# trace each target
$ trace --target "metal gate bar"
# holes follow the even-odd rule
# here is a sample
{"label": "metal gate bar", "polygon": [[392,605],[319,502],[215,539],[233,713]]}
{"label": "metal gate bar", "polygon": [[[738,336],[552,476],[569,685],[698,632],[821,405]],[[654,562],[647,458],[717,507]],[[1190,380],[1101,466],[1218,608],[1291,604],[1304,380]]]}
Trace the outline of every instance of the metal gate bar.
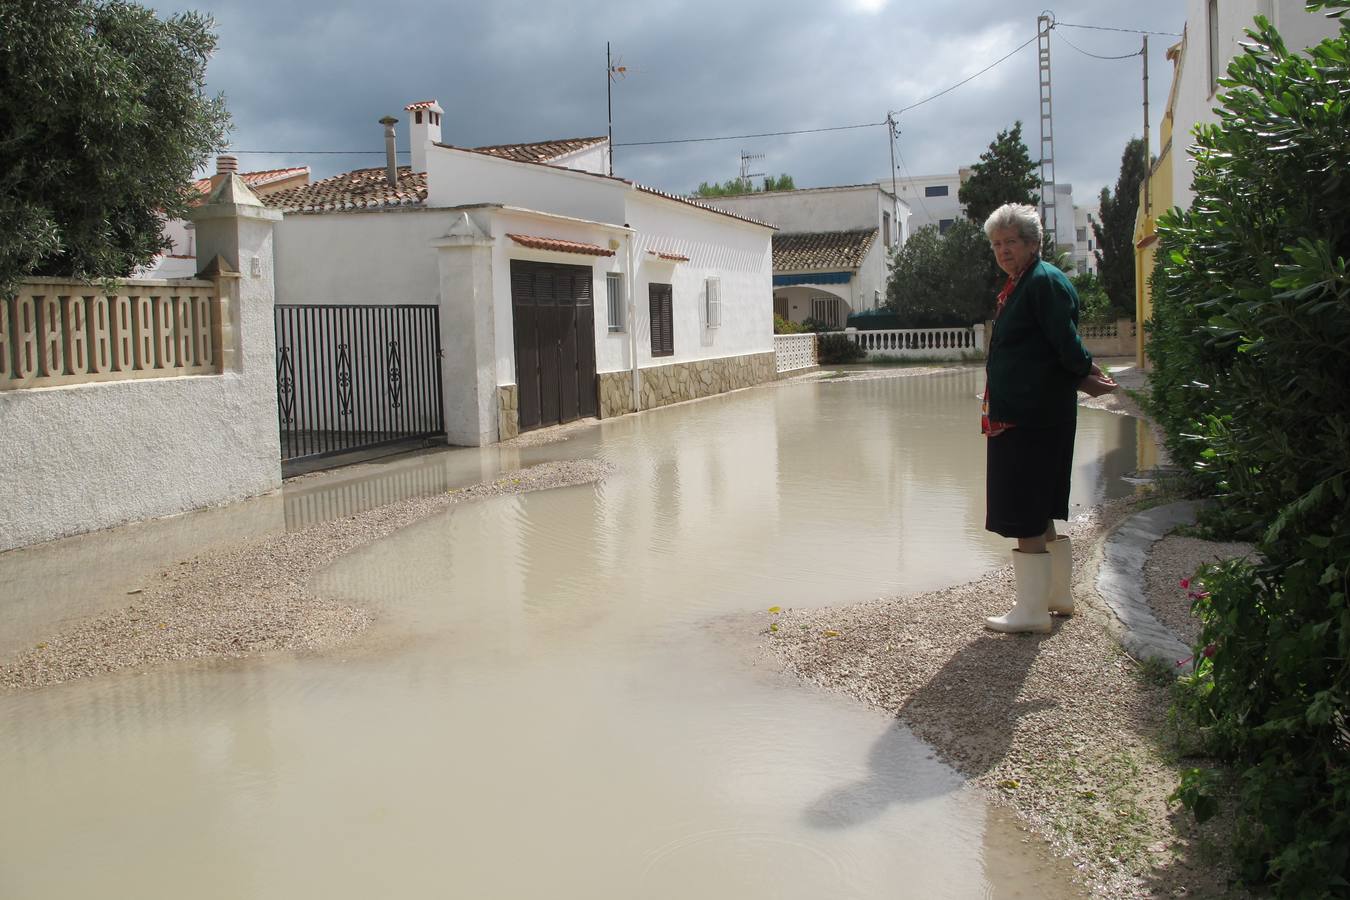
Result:
{"label": "metal gate bar", "polygon": [[277,399],[283,461],[324,456],[408,439],[444,435],[438,309],[435,305],[279,305],[275,307],[277,359]]}

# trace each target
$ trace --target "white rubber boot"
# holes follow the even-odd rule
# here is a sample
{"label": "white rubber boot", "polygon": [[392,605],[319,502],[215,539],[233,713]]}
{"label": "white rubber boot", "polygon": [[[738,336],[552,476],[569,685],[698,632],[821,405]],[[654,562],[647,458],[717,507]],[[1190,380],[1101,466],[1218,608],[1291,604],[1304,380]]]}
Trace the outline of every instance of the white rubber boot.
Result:
{"label": "white rubber boot", "polygon": [[1068,536],[1059,536],[1053,541],[1047,543],[1047,549],[1051,558],[1051,578],[1049,594],[1049,611],[1053,614],[1069,616],[1074,614],[1074,601],[1072,593],[1072,542]]}
{"label": "white rubber boot", "polygon": [[986,627],[995,631],[1007,633],[1021,633],[1026,632],[1043,633],[1050,632],[1052,628],[1048,607],[1051,572],[1051,557],[1049,553],[1025,553],[1013,549],[1013,556],[1017,598],[1013,609],[1003,616],[986,618]]}

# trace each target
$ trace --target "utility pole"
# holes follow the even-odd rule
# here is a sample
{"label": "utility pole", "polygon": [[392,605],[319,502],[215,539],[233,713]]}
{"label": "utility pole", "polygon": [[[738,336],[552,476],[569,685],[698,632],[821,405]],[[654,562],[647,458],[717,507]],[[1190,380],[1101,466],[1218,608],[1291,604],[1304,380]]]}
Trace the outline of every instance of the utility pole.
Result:
{"label": "utility pole", "polygon": [[893,112],[889,111],[886,118],[888,130],[892,180],[893,207],[892,218],[892,226],[896,231],[897,237],[899,236],[898,207],[898,185],[895,152],[895,146],[899,133],[898,125]]}
{"label": "utility pole", "polygon": [[1150,156],[1151,149],[1150,142],[1149,97],[1148,50],[1148,35],[1144,34],[1142,48],[1143,68],[1144,154],[1144,208],[1145,222],[1151,215]]}
{"label": "utility pole", "polygon": [[612,97],[613,71],[610,42],[606,43],[607,99],[608,145],[607,149],[608,159],[608,174],[613,176],[613,141],[612,118]]}
{"label": "utility pole", "polygon": [[1057,244],[1058,239],[1054,163],[1050,49],[1050,31],[1055,25],[1054,14],[1046,10],[1037,19],[1040,96],[1041,140],[1041,196],[1042,220],[1045,228],[1053,236],[1052,240]]}

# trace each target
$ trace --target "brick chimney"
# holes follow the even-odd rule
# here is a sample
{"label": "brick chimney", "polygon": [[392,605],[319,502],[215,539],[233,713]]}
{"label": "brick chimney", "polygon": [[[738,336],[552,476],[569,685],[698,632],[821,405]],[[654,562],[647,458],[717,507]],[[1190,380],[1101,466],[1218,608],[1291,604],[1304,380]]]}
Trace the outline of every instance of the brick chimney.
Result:
{"label": "brick chimney", "polygon": [[412,172],[427,172],[427,144],[441,142],[441,119],[443,110],[434,99],[410,104],[405,107],[405,111],[409,113],[410,121],[410,139]]}
{"label": "brick chimney", "polygon": [[238,169],[237,157],[230,155],[218,155],[216,161],[217,166],[216,171],[217,175],[226,174],[237,173]]}

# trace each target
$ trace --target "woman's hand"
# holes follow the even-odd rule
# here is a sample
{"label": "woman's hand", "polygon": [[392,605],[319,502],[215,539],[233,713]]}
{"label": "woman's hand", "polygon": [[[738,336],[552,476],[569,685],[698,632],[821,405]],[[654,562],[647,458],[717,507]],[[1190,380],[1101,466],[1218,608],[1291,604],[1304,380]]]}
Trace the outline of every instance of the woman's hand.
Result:
{"label": "woman's hand", "polygon": [[1091,366],[1089,373],[1078,383],[1078,390],[1091,396],[1096,397],[1109,393],[1117,388],[1118,384],[1101,370],[1095,362]]}

